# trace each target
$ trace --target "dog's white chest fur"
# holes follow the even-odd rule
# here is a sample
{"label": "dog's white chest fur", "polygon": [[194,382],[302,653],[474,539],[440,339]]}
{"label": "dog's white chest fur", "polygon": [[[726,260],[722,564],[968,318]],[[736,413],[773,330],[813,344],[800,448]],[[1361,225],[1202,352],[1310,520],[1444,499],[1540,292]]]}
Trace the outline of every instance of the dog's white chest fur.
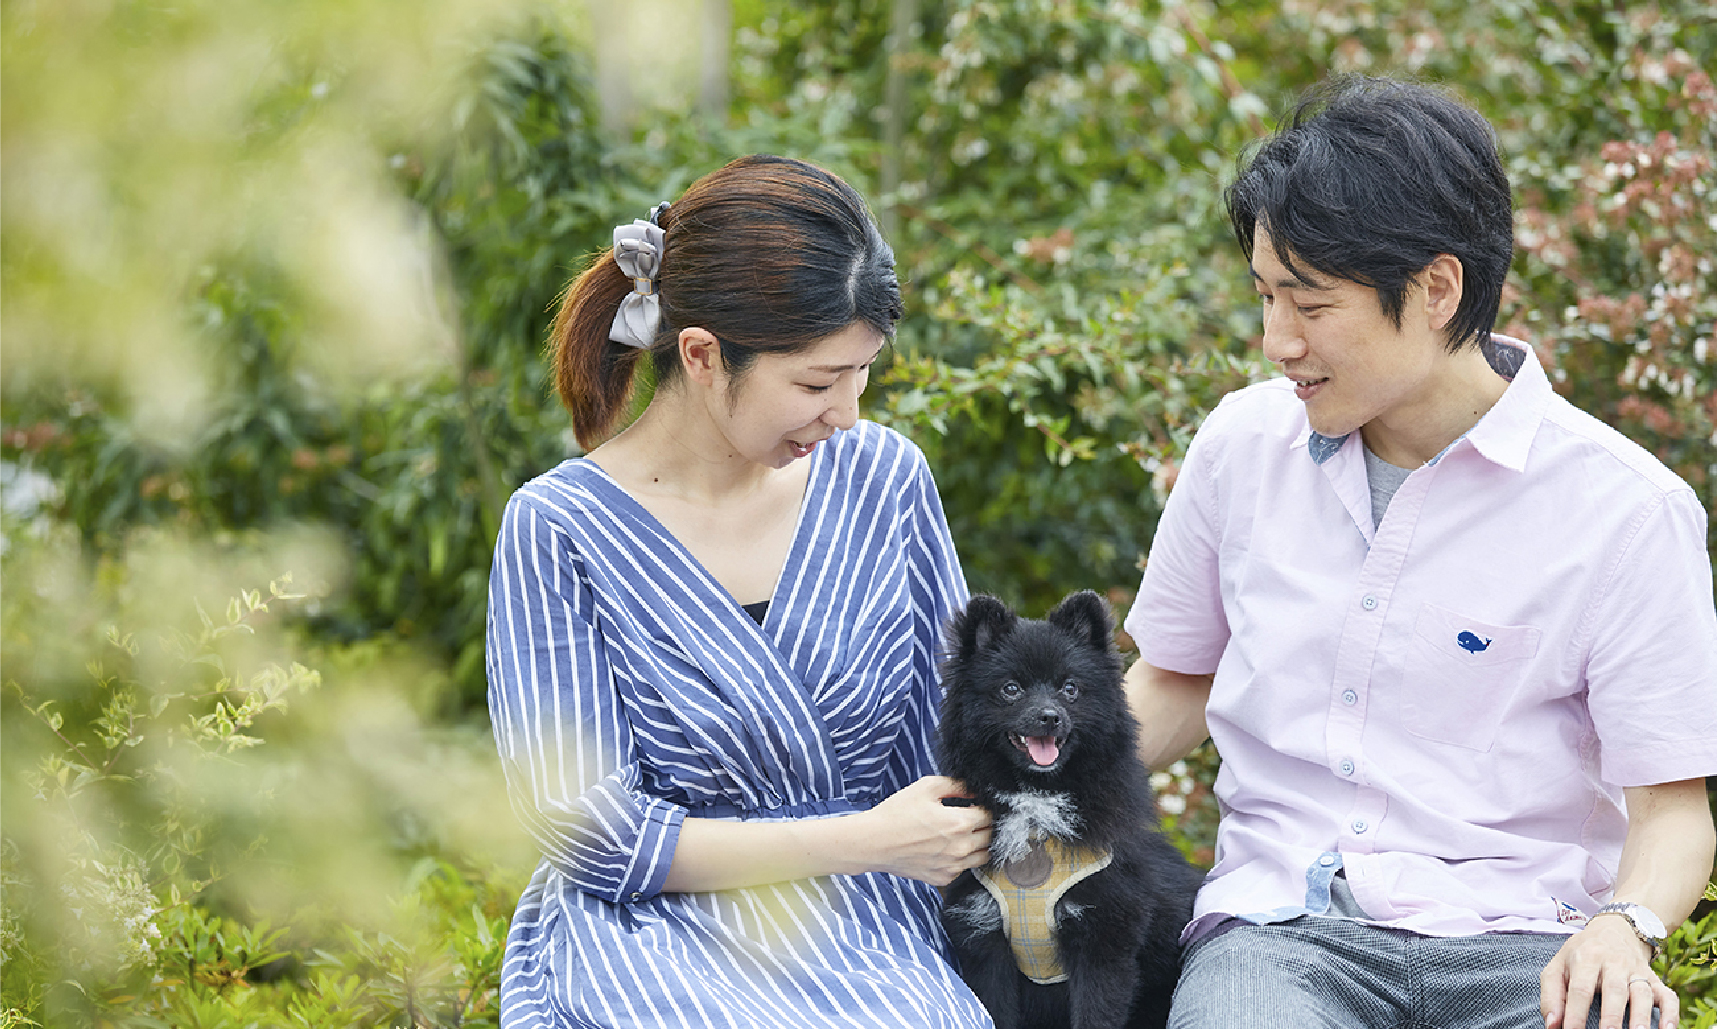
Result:
{"label": "dog's white chest fur", "polygon": [[994,864],[1006,864],[1023,858],[1029,850],[1032,839],[1053,836],[1070,842],[1078,839],[1081,823],[1070,795],[1063,792],[1026,790],[1015,793],[999,794],[998,798],[1009,810],[995,822],[989,856]]}

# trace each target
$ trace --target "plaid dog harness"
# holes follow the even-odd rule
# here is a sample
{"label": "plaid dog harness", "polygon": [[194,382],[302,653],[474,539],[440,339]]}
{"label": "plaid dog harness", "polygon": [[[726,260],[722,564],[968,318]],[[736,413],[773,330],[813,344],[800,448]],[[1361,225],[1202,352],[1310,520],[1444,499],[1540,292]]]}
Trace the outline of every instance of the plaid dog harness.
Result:
{"label": "plaid dog harness", "polygon": [[1033,841],[1027,855],[1005,865],[987,865],[974,870],[975,875],[1000,906],[1004,932],[1009,939],[1019,970],[1034,982],[1047,985],[1067,980],[1056,950],[1056,904],[1070,887],[1111,864],[1112,854],[1072,845],[1052,837]]}

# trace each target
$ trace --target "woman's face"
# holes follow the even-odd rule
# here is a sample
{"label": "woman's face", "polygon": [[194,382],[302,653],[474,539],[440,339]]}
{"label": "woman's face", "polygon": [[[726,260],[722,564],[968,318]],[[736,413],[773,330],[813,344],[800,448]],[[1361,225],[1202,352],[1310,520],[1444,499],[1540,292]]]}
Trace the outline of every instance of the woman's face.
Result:
{"label": "woman's face", "polygon": [[734,449],[754,462],[779,469],[811,454],[817,445],[838,431],[853,427],[859,416],[859,399],[866,386],[870,367],[886,341],[864,322],[857,322],[798,353],[789,355],[761,354],[733,388],[725,376],[718,383],[717,396],[726,398],[726,412],[718,421]]}

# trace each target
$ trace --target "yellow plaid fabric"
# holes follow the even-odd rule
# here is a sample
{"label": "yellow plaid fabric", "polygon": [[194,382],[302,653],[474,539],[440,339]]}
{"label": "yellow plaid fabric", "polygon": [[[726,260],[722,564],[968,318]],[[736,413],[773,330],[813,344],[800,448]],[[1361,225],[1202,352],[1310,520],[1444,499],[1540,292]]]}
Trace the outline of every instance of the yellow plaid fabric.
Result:
{"label": "yellow plaid fabric", "polygon": [[[1038,984],[1052,984],[1068,978],[1060,963],[1056,945],[1055,905],[1071,886],[1111,864],[1112,855],[1049,838],[1034,844],[1034,854],[1010,865],[987,865],[973,871],[1001,908],[1004,929],[1021,972]],[[1042,871],[1042,855],[1035,852],[1040,845],[1051,861],[1046,878]]]}

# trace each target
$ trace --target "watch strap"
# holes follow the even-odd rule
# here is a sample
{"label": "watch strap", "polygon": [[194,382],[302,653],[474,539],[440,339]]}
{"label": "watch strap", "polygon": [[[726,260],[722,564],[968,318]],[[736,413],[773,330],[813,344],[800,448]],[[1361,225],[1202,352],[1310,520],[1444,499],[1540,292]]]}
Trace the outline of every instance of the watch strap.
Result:
{"label": "watch strap", "polygon": [[1664,939],[1649,935],[1639,924],[1634,915],[1634,910],[1638,905],[1631,903],[1621,902],[1602,905],[1593,917],[1606,914],[1615,914],[1624,918],[1638,939],[1647,945],[1653,960],[1660,955]]}

